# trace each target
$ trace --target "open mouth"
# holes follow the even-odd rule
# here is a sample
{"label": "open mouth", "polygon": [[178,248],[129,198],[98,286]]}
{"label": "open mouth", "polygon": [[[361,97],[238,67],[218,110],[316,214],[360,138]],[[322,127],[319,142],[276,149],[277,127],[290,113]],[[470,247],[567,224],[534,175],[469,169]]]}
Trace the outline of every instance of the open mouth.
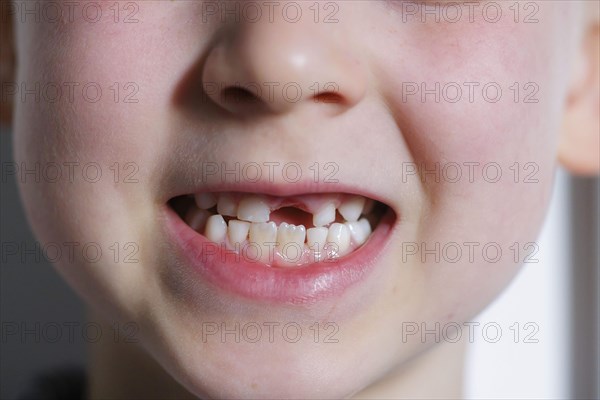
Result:
{"label": "open mouth", "polygon": [[249,298],[299,304],[310,302],[337,294],[365,278],[382,252],[397,218],[393,208],[366,196],[348,193],[312,193],[288,196],[229,191],[184,194],[170,199],[165,208],[168,225],[185,263],[202,276],[203,281],[212,283],[224,290]]}
{"label": "open mouth", "polygon": [[215,193],[206,192],[193,195],[178,196],[169,203],[188,226],[211,241],[251,262],[259,262],[272,267],[305,267],[317,262],[328,261],[345,256],[355,251],[367,242],[380,221],[387,208],[384,204],[363,196],[338,193],[328,194],[312,194],[288,197],[278,197],[245,193],[227,192]]}

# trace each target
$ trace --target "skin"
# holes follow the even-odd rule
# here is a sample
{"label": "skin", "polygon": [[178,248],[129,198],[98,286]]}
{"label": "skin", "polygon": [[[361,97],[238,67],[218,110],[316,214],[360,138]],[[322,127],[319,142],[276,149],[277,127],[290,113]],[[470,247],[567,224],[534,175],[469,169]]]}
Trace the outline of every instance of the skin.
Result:
{"label": "skin", "polygon": [[[74,180],[19,182],[30,224],[41,242],[96,242],[104,251],[98,262],[90,262],[78,250],[74,259],[57,261],[56,268],[98,314],[91,319],[137,323],[140,346],[110,343],[94,346],[90,398],[164,397],[257,398],[428,397],[459,396],[459,369],[465,341],[454,344],[414,335],[402,341],[407,322],[431,326],[469,321],[503,290],[519,270],[526,254],[525,244],[536,240],[548,203],[558,158],[576,172],[595,173],[598,116],[593,110],[597,56],[589,43],[598,43],[597,22],[581,2],[538,2],[537,24],[515,23],[508,3],[502,4],[504,17],[494,24],[486,21],[479,10],[471,23],[466,15],[458,22],[419,22],[416,16],[404,22],[401,2],[338,2],[337,24],[314,23],[308,2],[299,23],[288,23],[276,12],[274,22],[202,21],[202,2],[138,2],[137,24],[115,23],[111,2],[101,3],[103,19],[90,25],[77,11],[73,21],[60,23],[15,22],[18,82],[99,82],[104,96],[95,104],[75,93],[75,101],[14,101],[15,160],[29,165],[72,162],[100,164],[104,178],[88,183],[77,168]],[[296,160],[306,173],[314,162],[336,162],[340,183],[365,189],[396,210],[399,220],[371,276],[344,296],[315,305],[291,306],[264,304],[226,296],[177,267],[180,261],[169,244],[161,216],[164,203],[187,182],[199,179],[202,161],[256,162]],[[308,333],[314,322],[336,324],[338,343],[317,343],[307,333],[296,343],[263,338],[257,343],[199,339],[206,321],[227,324],[295,321]],[[228,103],[214,93],[203,95],[200,82],[299,82],[306,95],[295,104],[278,95],[261,103]],[[471,263],[466,246],[458,263],[405,255],[405,243],[422,244],[479,243]],[[417,95],[402,99],[403,82],[459,83],[465,93],[459,102],[423,100]],[[462,164],[463,179],[453,184],[444,174],[438,181],[401,172],[412,163],[432,167],[450,162]],[[465,163],[493,163],[499,163],[504,179],[487,183],[478,167],[471,183]],[[337,82],[336,103],[315,102],[309,87],[313,82]],[[112,166],[118,162],[122,175],[127,162],[135,163],[137,183],[114,182]],[[122,87],[118,103],[109,87],[116,82],[137,84],[136,104],[121,101],[130,91]],[[483,100],[480,87],[494,81],[503,89],[503,98],[495,103]],[[497,243],[504,253],[497,263],[486,262],[480,249],[487,243]],[[523,103],[528,81],[538,85],[537,103]],[[126,243],[137,244],[136,263],[125,263]],[[534,166],[536,183],[524,183],[527,162]],[[464,82],[480,82],[471,103]],[[577,114],[577,140],[572,140],[575,124],[563,118]],[[522,250],[516,263],[510,248],[516,241]],[[435,386],[426,378],[443,374],[448,377]],[[109,248],[115,241],[122,251],[116,260]],[[521,87],[517,103],[510,88],[516,81]],[[514,183],[514,162],[519,162],[519,180]],[[122,380],[133,369],[140,372],[133,379]]]}

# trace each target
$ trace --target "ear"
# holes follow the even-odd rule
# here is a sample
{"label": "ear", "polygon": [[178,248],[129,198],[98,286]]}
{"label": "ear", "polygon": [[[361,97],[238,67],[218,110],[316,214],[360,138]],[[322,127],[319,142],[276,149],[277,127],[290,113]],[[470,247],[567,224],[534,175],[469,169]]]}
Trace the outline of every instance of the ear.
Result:
{"label": "ear", "polygon": [[0,106],[0,124],[5,124],[10,125],[12,117],[12,96],[6,95],[5,90],[7,87],[12,86],[14,81],[15,61],[14,44],[12,24],[12,16],[4,10],[4,1],[0,13],[0,83],[1,87]]}
{"label": "ear", "polygon": [[574,174],[587,175],[597,175],[600,171],[600,20],[598,2],[592,1],[586,4],[587,19],[581,50],[581,65],[574,78],[575,83],[571,86],[566,105],[565,116],[558,149],[558,158],[563,165]]}

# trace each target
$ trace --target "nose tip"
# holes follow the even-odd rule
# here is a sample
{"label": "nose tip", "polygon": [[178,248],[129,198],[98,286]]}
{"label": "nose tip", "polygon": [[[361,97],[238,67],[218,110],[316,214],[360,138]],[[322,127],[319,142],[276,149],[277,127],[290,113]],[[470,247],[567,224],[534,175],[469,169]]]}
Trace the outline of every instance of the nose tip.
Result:
{"label": "nose tip", "polygon": [[203,87],[207,95],[222,108],[234,114],[262,111],[281,114],[290,112],[303,105],[311,104],[332,107],[342,112],[358,104],[366,92],[366,79],[360,63],[344,45],[322,38],[317,38],[314,33],[296,28],[289,30],[257,25],[235,30],[229,36],[225,36],[211,48],[205,62],[202,75]]}

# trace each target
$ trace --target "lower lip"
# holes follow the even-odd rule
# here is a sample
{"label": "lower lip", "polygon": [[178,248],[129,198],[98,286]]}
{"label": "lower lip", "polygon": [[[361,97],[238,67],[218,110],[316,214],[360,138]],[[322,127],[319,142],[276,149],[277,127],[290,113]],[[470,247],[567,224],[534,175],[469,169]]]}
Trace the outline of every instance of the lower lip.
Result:
{"label": "lower lip", "polygon": [[381,219],[367,242],[357,250],[341,258],[321,262],[301,267],[289,268],[275,268],[259,262],[248,261],[199,234],[191,228],[169,207],[165,205],[166,223],[169,232],[187,263],[202,279],[225,291],[251,299],[283,304],[302,304],[313,303],[334,297],[340,297],[351,287],[365,281],[369,274],[375,267],[376,261],[383,252],[394,221],[394,214],[390,209]]}

